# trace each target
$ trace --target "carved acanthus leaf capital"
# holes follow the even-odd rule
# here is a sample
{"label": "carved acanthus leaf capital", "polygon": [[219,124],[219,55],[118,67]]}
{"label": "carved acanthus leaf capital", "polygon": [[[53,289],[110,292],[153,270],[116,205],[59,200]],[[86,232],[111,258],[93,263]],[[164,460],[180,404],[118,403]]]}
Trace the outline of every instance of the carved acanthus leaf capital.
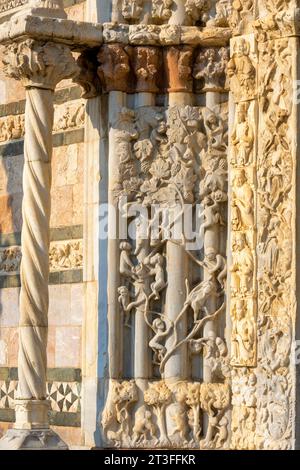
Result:
{"label": "carved acanthus leaf capital", "polygon": [[132,81],[130,59],[131,51],[130,47],[117,44],[113,44],[109,45],[105,45],[101,47],[97,57],[100,64],[98,68],[98,73],[104,92],[115,91],[120,91],[125,92],[129,90]]}
{"label": "carved acanthus leaf capital", "polygon": [[56,86],[61,80],[75,77],[79,70],[75,60],[72,55],[68,46],[50,42],[41,42],[28,39],[19,43],[14,43],[6,47],[6,53],[3,57],[4,71],[6,75],[17,80],[21,80],[25,87],[33,87],[54,90]]}

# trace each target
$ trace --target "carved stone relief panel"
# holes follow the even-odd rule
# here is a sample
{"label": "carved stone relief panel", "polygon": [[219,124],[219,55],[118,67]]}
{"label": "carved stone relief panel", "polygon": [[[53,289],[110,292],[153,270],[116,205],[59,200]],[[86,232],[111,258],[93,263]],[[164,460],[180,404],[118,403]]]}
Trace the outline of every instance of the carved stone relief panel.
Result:
{"label": "carved stone relief panel", "polygon": [[294,380],[291,369],[292,338],[294,334],[295,310],[295,301],[293,267],[294,239],[294,188],[295,150],[292,134],[295,121],[294,114],[293,90],[294,58],[296,47],[295,39],[285,38],[261,43],[259,53],[261,66],[259,70],[259,86],[263,92],[259,100],[261,127],[258,152],[258,218],[260,230],[258,232],[258,281],[259,370],[259,383],[257,428],[259,448],[280,449],[290,448],[292,444],[292,424],[294,408],[293,399]]}
{"label": "carved stone relief panel", "polygon": [[[62,105],[56,105],[54,111],[54,121],[53,132],[59,132],[66,130],[83,126],[85,121],[85,104],[81,99],[80,101],[76,100]],[[16,115],[11,115],[0,119],[0,142],[5,142],[11,140],[23,138],[25,130],[24,127],[24,114],[18,114]]]}
{"label": "carved stone relief panel", "polygon": [[[144,107],[134,110],[123,107],[114,124],[114,154],[119,160],[111,176],[111,187],[116,205],[122,203],[121,212],[130,224],[135,205],[144,210],[134,220],[134,238],[129,230],[119,241],[120,262],[112,269],[119,269],[119,284],[110,287],[116,289],[122,323],[120,343],[124,344],[123,365],[120,380],[110,380],[108,397],[102,417],[102,424],[107,445],[145,447],[155,446],[218,448],[228,447],[228,411],[230,403],[229,360],[225,339],[212,330],[206,333],[205,325],[219,320],[225,313],[226,262],[224,255],[213,241],[220,228],[224,226],[227,197],[227,140],[226,107],[219,107],[217,111],[186,105],[167,108]],[[170,264],[174,255],[173,246],[185,259],[184,263],[188,266],[186,278],[181,279],[185,285],[184,299],[174,319],[170,316],[168,298],[173,281]],[[190,206],[192,218],[197,222],[197,233],[191,234],[202,242],[194,248],[190,246],[193,241],[182,229],[175,235],[167,236],[185,212]],[[204,384],[200,364],[204,357],[211,370],[212,382]],[[170,365],[174,360],[179,361],[185,369],[182,376],[170,377]],[[142,345],[148,354],[136,355],[142,337],[149,340]],[[149,370],[144,379],[136,375],[138,370]],[[202,429],[202,415],[207,415],[208,426]],[[192,362],[199,365],[192,374]],[[186,362],[183,350],[187,352],[189,358]],[[202,252],[203,240],[205,245],[204,256]]]}
{"label": "carved stone relief panel", "polygon": [[[49,256],[50,268],[51,272],[82,268],[83,264],[83,259],[82,240],[69,240],[71,241],[53,242],[50,245]],[[4,248],[0,248],[0,276],[3,275],[14,274],[19,273],[22,255],[20,246],[12,246]]]}

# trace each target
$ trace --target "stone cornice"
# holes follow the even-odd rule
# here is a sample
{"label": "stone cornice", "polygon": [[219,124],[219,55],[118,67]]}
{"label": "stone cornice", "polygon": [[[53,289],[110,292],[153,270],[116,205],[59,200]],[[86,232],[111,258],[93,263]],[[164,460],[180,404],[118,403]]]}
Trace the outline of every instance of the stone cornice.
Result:
{"label": "stone cornice", "polygon": [[13,18],[9,21],[2,24],[0,28],[0,43],[5,44],[11,44],[12,40],[17,42],[26,38],[35,39],[41,41],[48,41],[57,42],[70,45],[72,50],[79,50],[88,47],[96,46],[102,43],[102,26],[83,22],[78,22],[65,19],[58,19],[34,16],[24,14]]}
{"label": "stone cornice", "polygon": [[40,41],[49,41],[58,42],[69,45],[73,51],[99,46],[104,43],[110,44],[115,43],[134,45],[153,46],[169,46],[182,44],[190,45],[213,46],[222,46],[228,44],[231,36],[231,30],[228,28],[206,28],[181,26],[157,25],[129,25],[109,23],[97,24],[85,22],[81,22],[65,19],[49,18],[25,14],[19,15],[2,24],[0,28],[0,43],[5,44],[11,43],[12,40],[17,41],[23,40],[25,38],[37,39]]}

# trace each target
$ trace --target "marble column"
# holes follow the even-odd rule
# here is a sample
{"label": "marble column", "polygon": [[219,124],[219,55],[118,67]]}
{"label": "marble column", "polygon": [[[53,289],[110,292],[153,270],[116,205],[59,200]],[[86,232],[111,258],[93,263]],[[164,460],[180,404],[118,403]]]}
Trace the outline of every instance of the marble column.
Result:
{"label": "marble column", "polygon": [[[166,296],[166,314],[171,322],[174,322],[182,309],[186,299],[186,280],[189,276],[188,271],[188,261],[186,252],[184,246],[180,246],[181,240],[177,240],[177,244],[172,241],[167,242],[166,256],[167,260],[168,286]],[[169,108],[176,107],[183,107],[194,104],[193,85],[191,74],[183,74],[179,66],[182,55],[190,56],[190,65],[192,62],[192,48],[188,46],[183,46],[179,47],[172,47],[165,51],[165,63],[168,76]],[[187,379],[189,374],[189,369],[187,344],[184,344],[177,349],[167,361],[165,365],[164,375],[165,379],[171,382]],[[178,324],[178,342],[184,339],[187,334],[187,319],[186,314]],[[166,348],[171,347],[173,339],[169,337],[166,342]]]}
{"label": "marble column", "polygon": [[[52,138],[53,116],[54,112],[53,101],[54,89],[60,80],[74,76],[77,72],[77,66],[68,47],[60,44],[49,42],[40,42],[29,39],[8,46],[4,57],[5,71],[8,76],[21,80],[26,90],[25,130],[23,188],[23,210],[22,249],[20,309],[18,371],[19,375],[18,398],[15,403],[16,419],[14,429],[10,430],[2,440],[0,446],[4,448],[29,448],[33,446],[44,448],[66,448],[65,444],[49,428],[48,417],[49,403],[46,399],[46,390],[48,315],[49,238],[51,172]],[[30,6],[40,6],[39,2],[30,2]],[[58,1],[52,4],[58,7]]]}

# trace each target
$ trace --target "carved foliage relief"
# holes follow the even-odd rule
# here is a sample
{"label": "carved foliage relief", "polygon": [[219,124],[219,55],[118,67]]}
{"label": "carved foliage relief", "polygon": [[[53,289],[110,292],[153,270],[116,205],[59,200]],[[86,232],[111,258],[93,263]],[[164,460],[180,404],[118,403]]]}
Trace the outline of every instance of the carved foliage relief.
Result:
{"label": "carved foliage relief", "polygon": [[258,378],[257,428],[259,437],[257,446],[271,449],[285,449],[291,447],[293,411],[293,389],[294,385],[290,362],[292,339],[294,333],[295,311],[295,301],[293,268],[294,226],[294,186],[295,150],[292,136],[294,119],[293,88],[292,84],[293,70],[293,55],[297,47],[294,39],[285,38],[258,44],[260,48],[259,52],[260,62],[259,85],[263,93],[260,97],[259,102],[261,125],[258,153],[258,222],[260,229],[258,233],[258,316],[259,336],[258,361],[259,359]]}

